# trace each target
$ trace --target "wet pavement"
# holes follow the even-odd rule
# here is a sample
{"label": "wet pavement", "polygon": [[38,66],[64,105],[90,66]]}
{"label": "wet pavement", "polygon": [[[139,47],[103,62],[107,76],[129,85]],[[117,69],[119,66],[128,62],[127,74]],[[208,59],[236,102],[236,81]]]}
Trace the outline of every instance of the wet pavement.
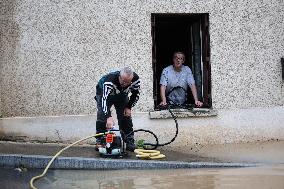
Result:
{"label": "wet pavement", "polygon": [[[92,145],[83,144],[71,147],[64,152],[56,159],[45,177],[34,184],[40,188],[119,188],[129,189],[132,188],[188,188],[189,185],[195,188],[256,188],[260,189],[277,188],[284,188],[284,147],[284,141],[268,141],[263,142],[240,144],[229,144],[204,146],[195,154],[189,154],[160,150],[166,156],[165,160],[153,161],[138,160],[133,152],[128,152],[128,155],[122,159],[116,159],[102,158]],[[0,143],[0,178],[1,188],[29,188],[28,183],[33,176],[40,174],[47,163],[57,152],[67,146],[66,144],[52,143],[29,143],[2,141]],[[12,166],[3,166],[5,163]],[[75,170],[65,170],[70,168]],[[262,162],[259,164],[254,162]],[[30,166],[25,167],[25,164]]]}
{"label": "wet pavement", "polygon": [[[108,158],[100,157],[99,152],[95,151],[94,145],[88,145],[84,144],[71,147],[62,153],[55,159],[50,168],[59,169],[94,169],[98,170],[131,169],[172,169],[191,168],[236,167],[241,167],[256,166],[255,164],[232,162],[221,162],[214,158],[204,158],[204,157],[167,151],[161,151],[161,153],[166,154],[166,158],[157,160],[142,160],[135,157],[135,153],[131,152],[127,152],[127,155],[121,158]],[[45,168],[50,160],[55,154],[66,146],[62,144],[48,144],[9,142],[2,142],[0,144],[0,168],[40,168]]]}
{"label": "wet pavement", "polygon": [[[24,143],[16,142],[2,141],[0,144],[0,154],[15,154],[32,155],[36,155],[53,156],[60,150],[67,146],[66,144],[48,143]],[[159,160],[162,161],[175,161],[196,162],[222,162],[215,158],[204,157],[200,156],[191,154],[186,154],[178,152],[161,150],[161,153],[165,154],[166,158]],[[83,145],[77,145],[70,148],[63,152],[60,156],[63,157],[73,157],[96,158],[101,158],[99,154],[95,149],[93,145],[81,144]],[[134,152],[127,152],[127,156],[123,159],[137,159]]]}
{"label": "wet pavement", "polygon": [[[172,151],[166,151],[159,147],[160,152],[166,155],[166,158],[158,160],[141,160],[135,157],[135,153],[131,152],[127,152],[127,156],[116,159],[100,157],[99,153],[95,149],[94,145],[84,144],[79,144],[70,148],[65,151],[57,158],[53,164],[53,168],[72,169],[153,169],[178,168],[231,167],[239,167],[256,166],[263,164],[284,163],[284,141],[265,141],[267,142],[262,142],[239,144],[229,144],[204,146],[194,153],[189,154]],[[0,167],[15,167],[23,165],[29,168],[44,168],[52,157],[60,150],[67,146],[67,144],[53,143],[41,143],[0,141]]]}

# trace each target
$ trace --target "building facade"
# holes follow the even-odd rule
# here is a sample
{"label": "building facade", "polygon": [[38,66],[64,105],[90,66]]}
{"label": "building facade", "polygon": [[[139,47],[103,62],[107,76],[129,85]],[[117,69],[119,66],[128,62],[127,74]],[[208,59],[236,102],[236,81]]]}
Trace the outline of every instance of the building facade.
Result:
{"label": "building facade", "polygon": [[[207,96],[209,113],[202,116],[182,114],[179,120],[180,133],[176,141],[170,148],[182,151],[184,146],[190,146],[197,143],[206,144],[264,141],[272,138],[284,140],[284,85],[282,75],[281,59],[284,55],[284,2],[280,0],[265,1],[231,0],[186,1],[130,0],[63,1],[55,0],[24,1],[4,0],[1,4],[1,24],[0,84],[1,88],[0,99],[0,134],[5,137],[24,136],[24,140],[56,140],[69,141],[85,136],[94,131],[96,118],[95,87],[97,82],[103,74],[129,65],[140,75],[142,82],[140,99],[134,109],[133,117],[135,128],[147,128],[159,133],[160,137],[167,140],[174,134],[174,122],[154,110],[158,100],[157,92],[159,73],[162,66],[170,63],[156,63],[162,61],[163,52],[167,58],[173,49],[162,49],[165,45],[177,47],[189,53],[188,63],[192,68],[199,64],[201,75],[195,74],[196,80],[200,77],[199,95],[202,101]],[[191,42],[187,43],[175,32],[186,28],[187,21]],[[167,32],[161,24],[158,28],[157,22],[164,16],[173,33]],[[206,41],[202,33],[204,24],[208,29]],[[195,48],[199,49],[196,56],[189,56]],[[205,68],[209,76],[204,83]],[[202,16],[206,16],[207,22],[202,22]],[[209,51],[205,58],[202,53]],[[205,60],[209,66],[204,68]],[[174,43],[175,39],[182,43]],[[207,43],[206,50],[203,43]],[[176,19],[170,22],[171,17]],[[200,63],[195,65],[196,60]]]}

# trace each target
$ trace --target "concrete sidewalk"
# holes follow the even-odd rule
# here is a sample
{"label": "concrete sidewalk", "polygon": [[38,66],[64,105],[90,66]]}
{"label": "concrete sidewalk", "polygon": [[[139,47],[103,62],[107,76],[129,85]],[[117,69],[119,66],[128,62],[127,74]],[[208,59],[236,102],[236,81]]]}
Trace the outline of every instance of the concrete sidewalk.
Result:
{"label": "concrete sidewalk", "polygon": [[[94,146],[88,145],[77,145],[66,150],[55,160],[51,167],[52,168],[67,169],[153,169],[176,168],[199,168],[204,167],[208,168],[215,167],[234,167],[255,166],[255,164],[239,163],[225,162],[221,162],[213,158],[207,158],[191,155],[187,155],[179,153],[162,151],[166,156],[166,158],[161,160],[138,160],[133,152],[128,152],[128,155],[122,159],[113,159],[100,157],[98,152],[95,151]],[[2,141],[0,144],[0,167],[15,167],[38,168],[44,168],[53,156],[60,150],[66,146],[66,144],[48,144],[9,142]]]}
{"label": "concrete sidewalk", "polygon": [[[0,141],[0,154],[15,154],[32,155],[36,155],[53,156],[60,150],[67,146],[67,144],[57,143],[38,143],[20,142]],[[95,149],[94,145],[85,144],[80,145],[75,145],[63,152],[60,156],[65,157],[72,157],[93,158],[101,158],[99,154]],[[215,162],[221,162],[216,159],[212,158],[207,158],[194,155],[185,154],[171,151],[165,151],[160,148],[157,150],[161,150],[161,153],[165,154],[166,158],[160,161],[174,161],[197,162],[204,161]],[[128,156],[122,159],[138,159],[135,157],[135,153],[127,151]]]}

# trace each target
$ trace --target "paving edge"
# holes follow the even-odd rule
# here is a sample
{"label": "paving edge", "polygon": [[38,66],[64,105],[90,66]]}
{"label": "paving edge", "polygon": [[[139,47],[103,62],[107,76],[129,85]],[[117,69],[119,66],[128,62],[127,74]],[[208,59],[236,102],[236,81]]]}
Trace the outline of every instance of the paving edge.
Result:
{"label": "paving edge", "polygon": [[[90,158],[76,157],[58,157],[52,164],[50,168],[57,169],[99,169],[103,170],[126,169],[168,169],[191,168],[214,168],[237,167],[249,167],[258,166],[258,164],[252,163],[226,163],[204,162],[193,162],[171,161],[143,160],[117,159]],[[34,168],[45,168],[49,161],[51,160],[52,156],[33,155],[11,154],[0,154],[0,168],[13,168],[17,167]]]}

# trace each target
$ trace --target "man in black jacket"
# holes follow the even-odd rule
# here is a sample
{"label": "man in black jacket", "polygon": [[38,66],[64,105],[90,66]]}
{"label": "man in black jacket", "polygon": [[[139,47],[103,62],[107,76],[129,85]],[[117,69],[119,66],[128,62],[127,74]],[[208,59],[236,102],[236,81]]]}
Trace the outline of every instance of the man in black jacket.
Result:
{"label": "man in black jacket", "polygon": [[[119,127],[122,131],[122,136],[126,143],[126,150],[130,151],[134,151],[135,147],[134,140],[134,133],[130,134],[133,130],[133,125],[131,117],[131,108],[135,105],[139,98],[140,90],[140,81],[139,77],[132,69],[128,67],[123,67],[120,71],[112,72],[108,74],[103,76],[99,81],[96,87],[97,114],[96,128],[96,132],[99,133],[105,132],[107,129],[111,129],[114,124],[114,121],[111,115],[110,109],[113,104],[115,106]],[[132,93],[130,97],[128,97],[128,93]],[[125,136],[129,136],[126,139]]]}

